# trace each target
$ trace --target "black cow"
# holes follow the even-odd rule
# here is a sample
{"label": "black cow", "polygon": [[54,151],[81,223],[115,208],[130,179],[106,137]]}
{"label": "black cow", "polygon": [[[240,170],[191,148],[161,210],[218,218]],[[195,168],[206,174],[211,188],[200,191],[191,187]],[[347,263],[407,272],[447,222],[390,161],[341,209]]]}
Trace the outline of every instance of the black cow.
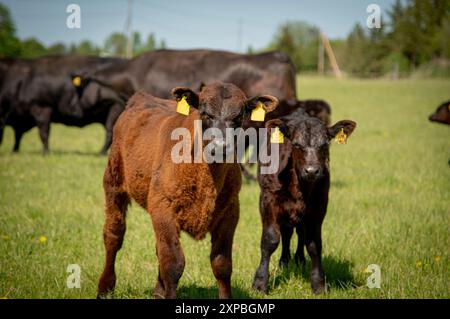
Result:
{"label": "black cow", "polygon": [[433,122],[436,122],[444,124],[450,125],[450,100],[440,105],[435,112],[429,116],[429,120]]}
{"label": "black cow", "polygon": [[[28,60],[18,59],[0,60],[0,71],[7,69],[2,75],[0,91],[0,129],[3,130],[4,125],[10,125],[14,129],[15,137],[14,151],[18,151],[22,135],[33,127],[38,125],[40,137],[44,146],[44,153],[48,153],[48,139],[51,121],[69,125],[82,126],[95,122],[103,123],[108,130],[108,120],[113,123],[124,107],[119,112],[114,109],[118,108],[111,104],[107,104],[107,96],[103,99],[105,103],[92,104],[92,108],[82,109],[79,103],[78,95],[70,79],[70,75],[81,68],[95,68],[101,65],[120,64],[124,59],[110,58],[102,58],[91,56],[50,56]],[[105,153],[110,144],[108,136],[102,151]],[[111,116],[115,119],[110,120]]]}
{"label": "black cow", "polygon": [[[269,265],[271,255],[277,249],[281,236],[282,246],[281,265],[286,265],[290,259],[290,241],[295,227],[298,237],[298,244],[295,260],[301,264],[305,263],[304,250],[305,245],[312,261],[311,282],[313,293],[322,293],[325,289],[325,278],[321,263],[322,242],[321,237],[321,227],[327,210],[330,181],[329,162],[329,145],[332,138],[339,134],[340,138],[344,139],[352,133],[356,126],[355,122],[347,120],[340,121],[328,128],[319,118],[311,117],[301,108],[289,115],[281,118],[268,121],[265,126],[269,129],[277,127],[284,135],[284,141],[279,146],[279,157],[280,161],[277,173],[273,174],[258,174],[258,181],[261,189],[260,200],[260,212],[262,220],[263,229],[261,241],[261,261],[254,278],[253,288],[267,293],[268,289]],[[267,146],[271,149],[270,139]]]}
{"label": "black cow", "polygon": [[137,90],[142,90],[161,98],[171,98],[171,90],[172,86],[197,87],[203,82],[208,83],[218,81],[233,83],[243,90],[247,96],[256,96],[263,93],[276,96],[279,100],[296,98],[295,71],[294,65],[288,56],[281,52],[270,52],[254,55],[245,55],[222,51],[204,50],[158,50],[145,53],[121,65],[116,65],[98,71],[81,73],[81,88],[87,88],[91,83],[110,88],[121,93],[123,97],[128,98]]}
{"label": "black cow", "polygon": [[117,104],[123,103],[136,91],[141,90],[161,98],[171,98],[171,90],[174,86],[187,87],[199,87],[202,82],[211,83],[217,81],[232,83],[242,89],[247,96],[257,96],[263,94],[269,94],[275,96],[280,100],[296,99],[295,69],[291,60],[286,54],[279,52],[271,52],[254,55],[245,55],[221,51],[205,50],[188,50],[184,51],[172,50],[156,50],[141,55],[122,64],[118,64],[98,70],[87,70],[73,75],[73,79],[80,77],[81,81],[77,85],[77,89],[80,95],[80,102],[83,108],[91,108],[93,104],[104,104],[104,95],[117,94]]}

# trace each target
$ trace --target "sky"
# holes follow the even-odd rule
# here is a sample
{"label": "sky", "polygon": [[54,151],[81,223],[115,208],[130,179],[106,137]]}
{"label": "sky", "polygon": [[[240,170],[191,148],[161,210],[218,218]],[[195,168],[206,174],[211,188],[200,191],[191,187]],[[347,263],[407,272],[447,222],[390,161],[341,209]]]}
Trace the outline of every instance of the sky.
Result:
{"label": "sky", "polygon": [[[331,39],[345,38],[353,27],[358,22],[364,25],[369,14],[365,11],[369,4],[374,3],[379,5],[384,16],[395,0],[258,0],[183,0],[132,0],[132,30],[140,32],[143,40],[151,33],[155,34],[157,40],[165,39],[167,47],[179,49],[198,48],[220,49],[243,52],[250,46],[255,49],[265,48],[273,37],[279,25],[287,21],[301,20],[317,26]],[[87,39],[102,46],[107,36],[113,32],[121,32],[125,30],[128,0],[112,0],[108,1],[92,0],[0,0],[0,2],[9,8],[16,25],[17,34],[21,39],[35,37],[46,45],[62,42],[67,44]],[[81,7],[81,29],[69,29],[66,25],[67,16],[66,7],[73,2]]]}

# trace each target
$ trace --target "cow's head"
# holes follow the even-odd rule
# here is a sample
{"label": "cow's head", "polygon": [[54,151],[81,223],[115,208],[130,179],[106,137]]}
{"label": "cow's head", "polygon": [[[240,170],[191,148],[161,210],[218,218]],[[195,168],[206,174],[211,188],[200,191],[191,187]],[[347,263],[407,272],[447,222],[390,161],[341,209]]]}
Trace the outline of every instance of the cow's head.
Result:
{"label": "cow's head", "polygon": [[438,107],[436,111],[431,115],[429,116],[429,120],[435,122],[437,122],[450,125],[450,100],[449,100]]}
{"label": "cow's head", "polygon": [[227,129],[233,129],[242,127],[243,122],[252,112],[256,107],[261,106],[266,112],[270,112],[276,108],[278,104],[278,100],[274,97],[269,95],[264,95],[251,98],[247,98],[241,89],[234,85],[229,83],[220,83],[220,82],[202,86],[200,92],[196,93],[189,88],[179,87],[173,89],[172,94],[178,102],[184,97],[190,106],[196,108],[200,115],[203,130],[211,128],[217,129],[221,131],[223,138],[214,137],[210,142],[215,144],[217,148],[222,148],[228,150],[230,143],[225,138]]}
{"label": "cow's head", "polygon": [[331,109],[330,105],[326,102],[322,100],[314,100],[310,99],[312,100],[304,100],[298,101],[300,107],[304,109],[308,115],[314,117],[318,118],[324,122],[327,126],[331,124]]}
{"label": "cow's head", "polygon": [[295,170],[298,176],[307,181],[312,182],[322,177],[329,172],[329,147],[331,140],[339,134],[345,134],[346,137],[350,136],[356,127],[356,123],[349,120],[343,120],[338,122],[331,127],[327,127],[322,121],[317,118],[308,116],[303,109],[301,109],[285,117],[268,121],[265,126],[270,130],[278,127],[285,137],[285,141],[281,147],[287,149],[292,159]]}
{"label": "cow's head", "polygon": [[[120,81],[113,77],[110,78],[111,83],[106,83],[91,75],[87,71],[85,72],[72,73],[71,78],[72,84],[76,91],[78,100],[83,109],[89,109],[95,106],[103,105],[103,106],[116,104],[125,105],[125,103],[133,91],[131,91],[125,86],[129,83],[124,81]],[[122,82],[126,82],[123,86]]]}

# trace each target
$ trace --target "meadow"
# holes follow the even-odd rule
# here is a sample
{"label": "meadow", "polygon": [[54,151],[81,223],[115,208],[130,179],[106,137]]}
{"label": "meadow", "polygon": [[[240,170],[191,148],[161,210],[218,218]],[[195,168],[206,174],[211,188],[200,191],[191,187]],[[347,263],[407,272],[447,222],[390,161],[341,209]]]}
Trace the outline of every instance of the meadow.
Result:
{"label": "meadow", "polygon": [[[309,278],[309,259],[305,270],[297,268],[293,262],[286,270],[278,267],[280,246],[271,259],[269,296],[252,291],[252,279],[260,258],[259,246],[261,225],[258,208],[259,188],[255,182],[244,183],[240,196],[241,215],[234,241],[232,286],[235,298],[450,298],[449,264],[450,231],[450,127],[429,122],[427,118],[441,102],[449,98],[450,80],[342,80],[305,76],[298,76],[299,98],[323,98],[332,105],[332,121],[351,119],[357,122],[358,126],[346,145],[333,144],[331,148],[331,173],[332,181],[328,211],[323,227],[323,261],[328,288],[326,295],[314,296],[311,292]],[[24,136],[20,153],[12,154],[13,130],[7,126],[0,150],[0,298],[94,298],[104,259],[102,232],[103,220],[103,200],[102,178],[107,158],[96,155],[103,143],[104,131],[100,125],[92,125],[82,129],[53,124],[50,137],[50,155],[43,158],[37,130],[33,129]],[[152,226],[149,216],[136,203],[128,211],[126,240],[116,262],[117,280],[115,298],[151,298],[157,275],[157,263]],[[182,244],[186,258],[186,267],[179,285],[178,296],[182,298],[217,298],[217,287],[209,264],[210,238],[196,242],[183,233]],[[375,263],[381,267],[381,289],[369,289],[366,285],[366,267]],[[81,288],[68,289],[66,285],[68,264],[78,264],[81,268]],[[295,235],[290,251],[296,248]]]}

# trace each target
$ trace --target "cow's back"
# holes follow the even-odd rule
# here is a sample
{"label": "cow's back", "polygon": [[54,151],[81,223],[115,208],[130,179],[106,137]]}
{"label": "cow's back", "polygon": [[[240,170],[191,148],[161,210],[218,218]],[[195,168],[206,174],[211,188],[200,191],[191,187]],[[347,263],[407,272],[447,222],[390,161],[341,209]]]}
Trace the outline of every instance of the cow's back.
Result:
{"label": "cow's back", "polygon": [[296,97],[295,68],[290,58],[284,53],[275,51],[254,55],[246,55],[222,51],[206,50],[159,50],[145,53],[129,62],[129,72],[135,76],[137,81],[137,88],[163,98],[170,98],[170,88],[177,86],[199,87],[200,83],[209,83],[217,81],[232,83],[241,88],[247,96],[255,96],[265,94],[271,94],[282,100]]}

